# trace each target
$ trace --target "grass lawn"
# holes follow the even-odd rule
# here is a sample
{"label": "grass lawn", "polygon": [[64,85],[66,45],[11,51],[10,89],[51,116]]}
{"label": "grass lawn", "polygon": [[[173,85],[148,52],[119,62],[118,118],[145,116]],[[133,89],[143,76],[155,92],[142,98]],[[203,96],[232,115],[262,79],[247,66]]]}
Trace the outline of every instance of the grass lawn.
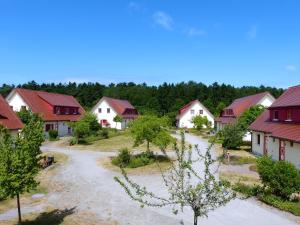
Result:
{"label": "grass lawn", "polygon": [[[46,155],[47,156],[54,156],[55,164],[52,166],[46,169],[40,171],[37,177],[38,182],[40,182],[39,186],[34,190],[32,190],[28,193],[23,193],[25,194],[20,195],[21,207],[22,205],[23,204],[36,204],[40,203],[45,199],[41,198],[34,199],[33,200],[32,195],[37,194],[47,194],[49,185],[51,182],[51,177],[55,174],[56,170],[57,167],[68,160],[67,156],[61,153],[58,153],[53,152],[49,153],[43,153],[42,156]],[[8,199],[1,201],[0,202],[0,213],[2,213],[10,209],[15,208],[16,208],[16,198],[12,199]]]}
{"label": "grass lawn", "polygon": [[[64,140],[64,141],[57,142],[60,147],[67,147],[73,149],[85,150],[106,151],[118,151],[123,148],[127,148],[132,151],[133,150],[146,151],[146,143],[143,144],[137,147],[133,147],[134,143],[134,141],[129,131],[123,131],[118,133],[118,135],[113,136],[107,139],[103,139],[94,141],[90,144],[84,144],[86,145],[78,144],[80,145],[69,146],[68,141]],[[151,144],[150,145],[150,150],[156,150],[154,151],[160,150],[155,145]],[[167,150],[173,150],[173,146],[171,145],[169,146],[168,146]],[[177,141],[177,144],[180,144],[180,141]]]}
{"label": "grass lawn", "polygon": [[263,201],[264,202],[269,205],[271,205],[282,210],[287,211],[297,216],[300,216],[300,203],[299,201],[295,202],[293,202],[281,199],[282,198],[272,195],[261,195],[263,196],[259,196],[259,200]]}
{"label": "grass lawn", "polygon": [[251,174],[243,174],[231,172],[221,172],[219,173],[220,179],[225,180],[231,183],[232,185],[240,183],[246,185],[252,186],[253,185],[257,185],[261,184],[261,183],[258,177]]}

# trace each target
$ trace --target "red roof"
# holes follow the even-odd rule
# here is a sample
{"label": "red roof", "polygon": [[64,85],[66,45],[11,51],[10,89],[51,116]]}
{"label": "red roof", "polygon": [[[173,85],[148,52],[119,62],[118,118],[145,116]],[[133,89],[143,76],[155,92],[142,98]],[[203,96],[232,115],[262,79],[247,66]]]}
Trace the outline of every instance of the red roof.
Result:
{"label": "red roof", "polygon": [[292,87],[291,87],[280,96],[270,107],[270,108],[277,107],[296,106],[300,106],[300,85]]}
{"label": "red roof", "polygon": [[20,119],[19,118],[11,108],[2,96],[0,94],[0,124],[6,127],[11,130],[15,130],[22,129],[23,127],[23,125]]}
{"label": "red roof", "polygon": [[272,136],[275,137],[293,141],[298,142],[300,142],[300,125],[298,124],[284,123],[277,122],[273,122],[269,120],[270,113],[267,109],[260,117],[258,117],[256,121],[251,124],[250,129],[254,131],[258,131],[268,133]]}
{"label": "red roof", "polygon": [[235,118],[239,117],[242,113],[251,107],[257,105],[264,97],[268,95],[273,96],[268,92],[265,92],[261,93],[244,97],[240,98],[237,99],[232,102],[232,104],[225,108],[223,111],[227,109],[231,109],[233,113],[233,115],[225,116],[221,116],[215,120],[218,122],[220,122],[224,124],[230,123],[234,123],[236,119]]}
{"label": "red roof", "polygon": [[138,113],[134,106],[127,100],[116,99],[108,97],[101,97],[103,98],[99,101],[104,100],[106,100],[109,105],[115,110],[118,115],[124,118],[136,118],[138,115]]}
{"label": "red roof", "polygon": [[[30,108],[32,112],[40,114],[44,121],[77,121],[85,111],[82,107],[73,96],[54,93],[50,93],[42,91],[37,91],[17,88],[12,91],[18,93]],[[79,114],[74,115],[74,114],[63,115],[59,114],[55,114],[53,110],[53,106],[59,106],[74,107],[78,108]]]}
{"label": "red roof", "polygon": [[[297,142],[300,142],[300,124],[295,123],[270,121],[270,112],[271,111],[267,110],[251,124],[250,129],[254,131],[258,131],[268,133],[274,137],[285,139]],[[279,107],[300,106],[300,86],[291,87],[287,90],[272,104],[270,108]]]}
{"label": "red roof", "polygon": [[199,102],[199,100],[194,100],[190,102],[184,106],[180,109],[179,110],[179,115],[181,115],[185,113],[194,103]]}

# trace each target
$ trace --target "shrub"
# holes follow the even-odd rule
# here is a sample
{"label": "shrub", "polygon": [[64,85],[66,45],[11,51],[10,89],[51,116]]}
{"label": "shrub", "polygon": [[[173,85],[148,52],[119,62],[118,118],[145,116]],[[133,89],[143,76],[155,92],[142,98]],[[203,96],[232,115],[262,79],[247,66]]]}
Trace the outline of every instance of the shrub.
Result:
{"label": "shrub", "polygon": [[108,129],[104,128],[103,128],[101,132],[101,136],[105,139],[108,139],[109,137],[109,133]]}
{"label": "shrub", "polygon": [[52,130],[52,129],[48,131],[49,136],[49,140],[57,140],[58,136],[58,131],[56,130]]}
{"label": "shrub", "polygon": [[221,133],[222,139],[223,139],[222,146],[228,149],[238,149],[241,145],[244,134],[243,132],[237,124],[230,124],[225,126]]}
{"label": "shrub", "polygon": [[233,185],[232,188],[235,191],[241,193],[247,197],[257,196],[260,192],[260,189],[262,189],[258,186],[257,185],[251,186],[241,183],[237,183]]}
{"label": "shrub", "polygon": [[300,188],[300,175],[297,169],[294,165],[289,162],[285,161],[279,161],[275,162],[267,157],[263,157],[257,160],[257,169],[261,179],[265,187],[270,189],[270,192],[285,199],[289,199],[292,194],[296,192],[299,192]]}
{"label": "shrub", "polygon": [[112,163],[115,165],[122,167],[127,167],[130,162],[132,156],[131,155],[128,149],[126,148],[124,148],[120,150],[117,157],[113,158]]}

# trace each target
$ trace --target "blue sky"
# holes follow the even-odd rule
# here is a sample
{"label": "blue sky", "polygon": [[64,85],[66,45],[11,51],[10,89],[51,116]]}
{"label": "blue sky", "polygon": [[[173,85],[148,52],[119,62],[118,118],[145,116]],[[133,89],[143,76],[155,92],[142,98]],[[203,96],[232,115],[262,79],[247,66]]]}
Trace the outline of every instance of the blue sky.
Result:
{"label": "blue sky", "polygon": [[164,82],[177,82],[193,80],[210,84],[216,81],[240,86],[245,85],[265,85],[283,87],[300,84],[300,0],[196,0],[195,1],[155,0],[128,1],[122,0],[109,1],[99,0],[95,1],[63,0],[0,0],[0,83],[22,83],[32,80],[39,82],[62,82],[75,81],[79,82],[96,81],[103,83],[132,81],[137,83],[160,84]]}

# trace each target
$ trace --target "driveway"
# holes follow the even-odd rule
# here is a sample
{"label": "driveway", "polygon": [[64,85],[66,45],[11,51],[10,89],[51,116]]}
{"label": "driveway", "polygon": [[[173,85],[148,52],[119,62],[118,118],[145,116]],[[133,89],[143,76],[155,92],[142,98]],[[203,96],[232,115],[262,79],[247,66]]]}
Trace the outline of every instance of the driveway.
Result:
{"label": "driveway", "polygon": [[[60,192],[49,193],[45,205],[60,209],[71,208],[75,207],[80,212],[89,212],[95,215],[95,220],[107,221],[107,224],[134,225],[179,225],[182,220],[185,225],[192,225],[192,212],[187,210],[177,215],[173,215],[170,208],[141,208],[137,203],[130,200],[122,188],[113,180],[114,176],[119,176],[120,174],[108,170],[97,165],[97,159],[110,156],[116,153],[109,153],[90,151],[71,150],[46,146],[44,146],[42,151],[54,151],[63,153],[69,156],[69,161],[59,169],[58,173],[53,178],[53,182],[64,187]],[[203,218],[199,220],[199,224],[212,225],[237,225],[241,224],[246,225],[296,225],[298,218],[291,215],[266,206],[253,199],[245,200],[235,199],[225,206],[210,213],[208,218]],[[165,190],[161,188],[163,184],[162,180],[159,175],[137,175],[131,176],[135,181],[148,187],[153,192],[163,195]],[[186,141],[192,144],[198,144],[199,148],[204,149],[208,147],[207,141],[193,135],[187,134]],[[12,216],[12,211],[0,215],[0,222]],[[31,206],[26,206],[27,212]]]}

